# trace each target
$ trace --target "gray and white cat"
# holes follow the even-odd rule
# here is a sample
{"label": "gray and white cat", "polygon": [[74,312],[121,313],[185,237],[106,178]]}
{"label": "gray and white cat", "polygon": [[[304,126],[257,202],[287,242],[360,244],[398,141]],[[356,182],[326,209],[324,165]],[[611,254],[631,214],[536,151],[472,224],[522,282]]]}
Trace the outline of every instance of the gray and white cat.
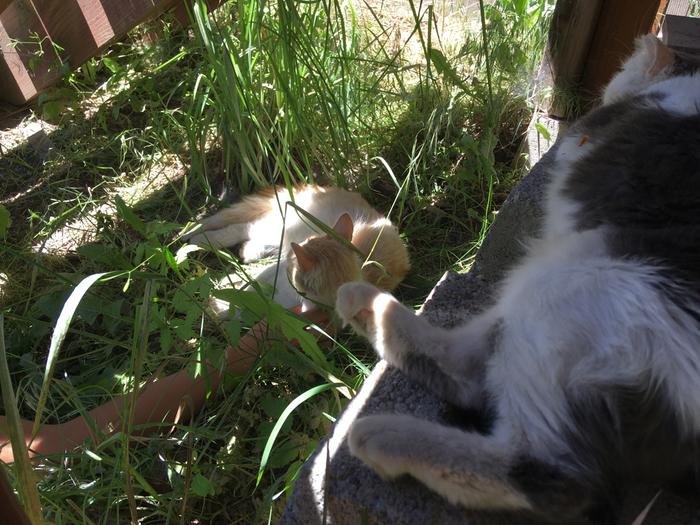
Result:
{"label": "gray and white cat", "polygon": [[409,474],[450,501],[471,508],[526,510],[559,523],[594,515],[597,523],[613,521],[618,497],[628,482],[643,479],[662,485],[697,469],[700,439],[700,78],[694,65],[661,44],[654,36],[638,40],[635,52],[605,90],[602,105],[574,125],[558,144],[553,165],[542,238],[532,241],[527,255],[503,282],[495,304],[463,326],[450,330],[434,327],[386,293],[361,282],[340,287],[336,307],[342,318],[370,340],[381,357],[456,405],[491,413],[493,422],[489,433],[471,432],[406,415],[387,414],[358,418],[349,435],[350,451],[386,479]]}

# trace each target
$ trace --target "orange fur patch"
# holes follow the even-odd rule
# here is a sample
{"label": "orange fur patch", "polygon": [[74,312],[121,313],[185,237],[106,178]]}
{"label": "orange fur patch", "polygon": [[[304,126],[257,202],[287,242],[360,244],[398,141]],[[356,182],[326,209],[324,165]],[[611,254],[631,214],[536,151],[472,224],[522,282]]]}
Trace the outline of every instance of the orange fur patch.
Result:
{"label": "orange fur patch", "polygon": [[361,274],[361,262],[358,255],[350,248],[333,239],[323,236],[316,236],[310,238],[301,245],[305,253],[314,260],[313,267],[306,271],[302,271],[293,249],[288,256],[290,261],[289,270],[293,279],[293,283],[298,290],[307,294],[313,299],[330,305],[334,304],[337,290],[342,284],[359,279]]}
{"label": "orange fur patch", "polygon": [[363,267],[363,278],[368,282],[387,291],[391,291],[396,288],[409,271],[410,267],[408,252],[395,227],[387,222],[381,221],[381,223],[356,225],[352,243],[363,253],[368,255],[368,262]]}

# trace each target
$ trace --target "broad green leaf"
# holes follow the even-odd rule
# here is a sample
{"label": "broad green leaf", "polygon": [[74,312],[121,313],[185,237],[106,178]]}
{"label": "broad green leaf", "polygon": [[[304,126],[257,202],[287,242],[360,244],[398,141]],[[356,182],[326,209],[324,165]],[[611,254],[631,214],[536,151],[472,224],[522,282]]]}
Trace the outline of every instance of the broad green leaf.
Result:
{"label": "broad green leaf", "polygon": [[163,254],[166,262],[171,269],[179,275],[180,274],[179,270],[178,265],[174,256],[168,247],[164,246],[162,249]]}
{"label": "broad green leaf", "polygon": [[311,361],[298,351],[294,352],[281,343],[273,344],[272,343],[263,356],[267,365],[281,367],[286,370],[293,371],[300,375],[308,374],[310,372],[318,370]]}
{"label": "broad green leaf", "polygon": [[299,458],[300,452],[299,445],[296,443],[292,443],[278,448],[271,456],[268,462],[268,466],[273,469],[281,468],[288,465]]}
{"label": "broad green leaf", "polygon": [[95,262],[106,265],[112,268],[127,268],[131,266],[129,262],[124,256],[121,251],[112,245],[104,244],[87,244],[77,248],[77,250],[80,255]]}
{"label": "broad green leaf", "polygon": [[[274,309],[274,305],[255,291],[251,290],[240,290],[228,288],[227,289],[217,290],[213,291],[214,297],[225,301],[242,309],[252,312],[260,319],[269,317],[269,313]],[[280,309],[284,310],[281,306],[277,305]]]}
{"label": "broad green leaf", "polygon": [[54,122],[61,114],[65,109],[66,105],[63,101],[59,100],[51,100],[41,105],[42,118],[50,122]]}
{"label": "broad green leaf", "polygon": [[168,234],[174,231],[181,229],[181,225],[176,223],[161,221],[150,221],[146,226],[147,232],[150,234],[160,235],[164,234]]}
{"label": "broad green leaf", "polygon": [[119,214],[130,226],[144,237],[147,237],[147,230],[146,226],[143,222],[124,201],[118,194],[115,198],[116,207]]}
{"label": "broad green leaf", "polygon": [[201,474],[196,474],[192,480],[190,488],[192,493],[202,498],[207,496],[214,495],[216,491],[214,485],[206,477]]}
{"label": "broad green leaf", "polygon": [[237,318],[233,317],[230,319],[223,322],[223,327],[228,337],[228,343],[232,346],[236,346],[240,339],[241,330],[241,326],[240,322]]}
{"label": "broad green leaf", "polygon": [[228,302],[243,309],[243,314],[247,311],[252,312],[257,319],[266,319],[271,329],[280,329],[287,340],[296,340],[304,353],[308,355],[312,362],[324,370],[332,369],[324,354],[319,347],[315,336],[306,329],[308,322],[294,315],[278,304],[261,296],[257,292],[248,290],[224,289],[214,291],[213,296]]}
{"label": "broad green leaf", "polygon": [[429,57],[435,68],[443,77],[445,80],[458,87],[468,94],[469,88],[456,71],[449,63],[443,53],[437,49],[433,48],[430,48],[428,53]]}
{"label": "broad green leaf", "polygon": [[263,410],[268,417],[272,418],[276,418],[281,415],[288,403],[286,400],[274,397],[271,393],[266,393],[260,400],[260,405]]}
{"label": "broad green leaf", "polygon": [[159,333],[159,338],[160,346],[162,351],[168,353],[172,348],[173,339],[173,335],[171,330],[167,328],[162,328]]}
{"label": "broad green leaf", "polygon": [[12,222],[9,211],[4,205],[0,204],[0,236],[5,236]]}
{"label": "broad green leaf", "polygon": [[121,69],[121,68],[117,62],[112,59],[108,57],[104,57],[103,56],[102,61],[107,68],[113,73],[118,73]]}
{"label": "broad green leaf", "polygon": [[548,141],[551,141],[552,139],[551,135],[549,131],[544,125],[540,123],[536,123],[535,126],[536,130]]}

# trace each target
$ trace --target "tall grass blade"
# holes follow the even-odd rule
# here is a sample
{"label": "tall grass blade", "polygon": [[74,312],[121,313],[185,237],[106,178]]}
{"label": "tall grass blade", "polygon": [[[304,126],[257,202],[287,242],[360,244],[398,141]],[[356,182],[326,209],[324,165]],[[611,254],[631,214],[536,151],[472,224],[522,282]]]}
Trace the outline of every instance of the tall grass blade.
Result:
{"label": "tall grass blade", "polygon": [[42,510],[36,483],[36,478],[28,454],[23,430],[15,396],[11,381],[4,340],[4,316],[0,313],[0,389],[3,398],[7,425],[15,462],[14,467],[15,475],[18,480],[20,497],[26,512],[32,524],[37,525],[43,524]]}
{"label": "tall grass blade", "polygon": [[328,384],[319,385],[308,390],[297,397],[287,406],[280,416],[272,430],[264,448],[258,473],[256,487],[256,489],[259,485],[268,462],[272,448],[279,433],[282,427],[288,418],[295,409],[304,402],[318,394],[331,389],[346,386],[341,383],[326,383]]}
{"label": "tall grass blade", "polygon": [[57,360],[59,349],[67,333],[71,321],[80,302],[84,295],[93,284],[107,273],[97,273],[84,278],[73,291],[65,303],[56,323],[52,336],[42,384],[42,388],[37,405],[35,417],[32,432],[32,437],[37,434],[41,421],[41,417],[48,397],[51,381]]}
{"label": "tall grass blade", "polygon": [[140,476],[130,463],[130,451],[129,442],[132,433],[134,416],[137,402],[140,391],[139,384],[142,375],[149,334],[148,325],[150,319],[151,305],[153,293],[153,281],[149,280],[145,283],[142,305],[137,310],[136,317],[137,321],[134,332],[131,356],[131,373],[132,379],[131,390],[123,411],[122,422],[122,440],[123,462],[125,472],[126,494],[133,523],[138,523],[138,514],[133,482],[135,478],[139,483],[140,487],[147,490],[144,484],[145,480]]}
{"label": "tall grass blade", "polygon": [[642,511],[632,523],[631,525],[642,525],[646,519],[646,518],[654,504],[663,491],[659,490],[650,501]]}

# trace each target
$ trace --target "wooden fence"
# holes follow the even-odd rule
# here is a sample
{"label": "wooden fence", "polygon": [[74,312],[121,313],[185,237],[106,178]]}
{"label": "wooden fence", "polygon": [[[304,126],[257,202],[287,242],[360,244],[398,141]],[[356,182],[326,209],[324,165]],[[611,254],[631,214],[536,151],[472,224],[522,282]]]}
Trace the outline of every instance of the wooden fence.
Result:
{"label": "wooden fence", "polygon": [[[53,84],[67,72],[76,68],[137,25],[170,9],[175,9],[176,16],[184,23],[188,20],[186,3],[182,0],[0,0],[0,100],[14,104],[21,105],[37,96],[40,92]],[[218,5],[219,1],[212,1],[212,6]]]}

